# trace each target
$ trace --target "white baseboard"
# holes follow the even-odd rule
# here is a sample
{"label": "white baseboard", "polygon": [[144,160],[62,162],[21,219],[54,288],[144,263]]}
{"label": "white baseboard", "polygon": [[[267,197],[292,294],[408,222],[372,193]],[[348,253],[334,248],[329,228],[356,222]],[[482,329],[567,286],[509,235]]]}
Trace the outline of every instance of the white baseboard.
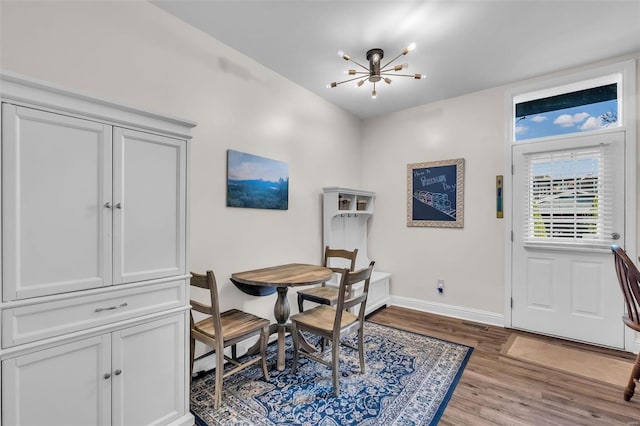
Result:
{"label": "white baseboard", "polygon": [[417,310],[430,313],[486,324],[500,327],[504,327],[504,315],[497,313],[444,304],[436,302],[432,302],[411,298],[396,296],[391,295],[389,305],[393,305]]}
{"label": "white baseboard", "polygon": [[196,423],[195,422],[194,416],[190,413],[189,413],[172,422],[167,426],[192,426]]}

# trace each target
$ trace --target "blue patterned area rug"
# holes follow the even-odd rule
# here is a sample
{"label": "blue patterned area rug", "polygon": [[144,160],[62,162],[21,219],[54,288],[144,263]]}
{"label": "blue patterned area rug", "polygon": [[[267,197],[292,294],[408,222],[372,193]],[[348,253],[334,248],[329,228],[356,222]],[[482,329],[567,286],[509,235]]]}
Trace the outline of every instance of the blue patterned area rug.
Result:
{"label": "blue patterned area rug", "polygon": [[[193,380],[191,391],[191,408],[198,426],[229,425],[307,425],[311,426],[362,425],[434,425],[438,422],[474,348],[373,323],[365,322],[365,336],[366,374],[360,374],[357,351],[341,346],[340,398],[333,395],[330,369],[321,364],[301,357],[295,375],[290,372],[292,351],[288,337],[286,370],[279,372],[274,368],[276,359],[275,344],[269,346],[270,381],[264,381],[259,363],[224,380],[223,403],[216,411],[213,406],[214,371]],[[355,336],[350,339],[355,344]]]}

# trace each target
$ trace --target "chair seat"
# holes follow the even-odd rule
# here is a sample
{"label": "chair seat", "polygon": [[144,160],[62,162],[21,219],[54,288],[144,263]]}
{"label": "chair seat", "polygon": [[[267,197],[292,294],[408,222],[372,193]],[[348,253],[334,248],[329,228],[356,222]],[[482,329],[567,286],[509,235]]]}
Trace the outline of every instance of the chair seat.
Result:
{"label": "chair seat", "polygon": [[[270,324],[269,320],[236,309],[232,309],[221,314],[222,333],[226,341],[230,341],[253,332],[257,333],[264,327]],[[212,339],[216,338],[215,334],[213,318],[208,318],[197,322],[194,326],[194,330],[206,335]]]}
{"label": "chair seat", "polygon": [[[325,305],[321,305],[314,308],[295,315],[291,317],[291,321],[296,321],[299,325],[300,328],[310,328],[323,331],[329,333],[333,332],[336,314],[336,310],[332,307]],[[358,317],[350,312],[344,311],[342,315],[340,326],[341,330],[349,325],[358,321]]]}
{"label": "chair seat", "polygon": [[331,305],[336,305],[338,298],[338,289],[324,286],[315,287],[298,291],[298,295],[302,295],[305,299],[313,302]]}

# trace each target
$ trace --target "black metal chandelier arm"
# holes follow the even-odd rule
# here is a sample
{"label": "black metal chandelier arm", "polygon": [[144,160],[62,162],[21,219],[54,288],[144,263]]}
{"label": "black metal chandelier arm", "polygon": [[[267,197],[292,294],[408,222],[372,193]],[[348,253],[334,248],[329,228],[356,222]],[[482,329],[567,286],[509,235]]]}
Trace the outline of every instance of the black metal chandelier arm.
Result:
{"label": "black metal chandelier arm", "polygon": [[349,57],[349,59],[347,59],[347,60],[352,62],[364,69],[368,71],[369,71],[369,68],[364,66],[364,65],[361,64]]}
{"label": "black metal chandelier arm", "polygon": [[381,72],[380,75],[398,76],[409,77],[416,79],[421,79],[425,77],[424,74],[405,74],[389,73]]}
{"label": "black metal chandelier arm", "polygon": [[399,54],[391,60],[386,63],[386,64],[381,67],[382,70],[391,64],[399,58],[405,54],[405,53],[402,52]]}
{"label": "black metal chandelier arm", "polygon": [[331,84],[331,87],[334,87],[341,84],[361,79],[363,77],[355,77],[353,78],[338,82],[336,82],[333,84]]}
{"label": "black metal chandelier arm", "polygon": [[398,65],[397,67],[393,66],[395,67],[386,68],[382,68],[380,72],[382,73],[386,73],[394,71],[399,71],[403,69],[404,69],[402,65]]}

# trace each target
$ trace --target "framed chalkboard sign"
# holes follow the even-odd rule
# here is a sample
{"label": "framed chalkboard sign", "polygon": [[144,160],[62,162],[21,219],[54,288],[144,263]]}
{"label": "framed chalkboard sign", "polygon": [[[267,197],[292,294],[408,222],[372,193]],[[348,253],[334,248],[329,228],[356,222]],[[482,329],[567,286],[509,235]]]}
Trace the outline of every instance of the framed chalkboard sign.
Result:
{"label": "framed chalkboard sign", "polygon": [[464,159],[453,159],[441,161],[407,164],[407,226],[418,227],[440,227],[463,228],[464,210],[463,200],[464,188]]}

